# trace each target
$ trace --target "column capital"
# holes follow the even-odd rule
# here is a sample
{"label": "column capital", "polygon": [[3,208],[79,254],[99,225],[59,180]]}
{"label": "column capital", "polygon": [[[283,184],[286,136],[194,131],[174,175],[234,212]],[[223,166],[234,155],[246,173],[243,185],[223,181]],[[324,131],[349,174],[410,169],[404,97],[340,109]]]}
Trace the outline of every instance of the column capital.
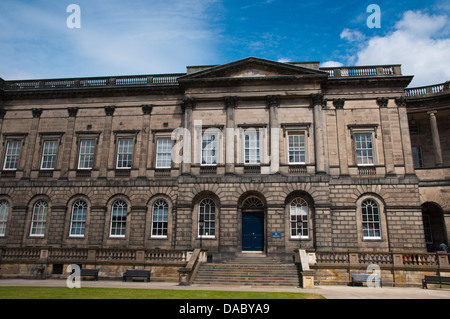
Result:
{"label": "column capital", "polygon": [[275,107],[279,107],[279,96],[277,95],[268,95],[267,98],[267,104],[268,108]]}
{"label": "column capital", "polygon": [[235,96],[225,96],[224,99],[225,103],[225,107],[228,109],[229,108],[236,108],[237,104],[237,97]]}
{"label": "column capital", "polygon": [[324,95],[321,93],[314,93],[310,95],[311,101],[311,105],[309,106],[313,107],[317,105],[322,106],[320,107],[325,108],[327,103],[328,102],[324,99]]}
{"label": "column capital", "polygon": [[33,108],[32,111],[33,118],[40,118],[41,114],[42,114],[43,110],[42,108]]}
{"label": "column capital", "polygon": [[377,105],[380,107],[387,107],[389,100],[388,98],[384,97],[378,97],[376,100]]}
{"label": "column capital", "polygon": [[151,104],[146,104],[141,106],[142,108],[143,114],[146,115],[150,115],[152,111],[153,105]]}
{"label": "column capital", "polygon": [[401,97],[396,97],[394,100],[397,106],[400,107],[406,107],[406,97],[404,96],[399,96]]}
{"label": "column capital", "polygon": [[433,110],[431,111],[427,111],[427,113],[430,117],[434,116],[433,117],[437,114],[437,110]]}
{"label": "column capital", "polygon": [[69,117],[76,117],[77,114],[79,109],[78,107],[68,107],[68,111]]}
{"label": "column capital", "polygon": [[343,109],[345,103],[345,99],[341,98],[337,99],[333,99],[333,106],[337,109]]}
{"label": "column capital", "polygon": [[186,109],[190,109],[192,110],[195,106],[196,102],[194,98],[192,97],[185,97],[184,99],[183,97],[183,102],[181,103],[181,107],[183,111],[183,113]]}
{"label": "column capital", "polygon": [[106,106],[104,107],[106,116],[113,116],[115,109],[116,108],[115,105],[109,105],[111,106]]}

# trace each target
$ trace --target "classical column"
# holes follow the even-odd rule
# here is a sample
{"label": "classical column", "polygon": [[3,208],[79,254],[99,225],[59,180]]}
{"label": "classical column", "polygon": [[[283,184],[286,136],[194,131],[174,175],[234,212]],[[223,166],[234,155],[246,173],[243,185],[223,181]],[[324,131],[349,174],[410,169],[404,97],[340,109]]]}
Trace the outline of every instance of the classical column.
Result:
{"label": "classical column", "polygon": [[430,111],[426,113],[428,113],[430,121],[431,131],[433,144],[434,154],[435,154],[436,166],[442,166],[443,164],[442,154],[438,129],[437,123],[436,116],[437,111]]}
{"label": "classical column", "polygon": [[323,98],[323,94],[311,94],[311,100],[314,111],[314,127],[315,149],[315,156],[316,170],[316,174],[325,174],[325,156],[323,134],[323,124],[321,108],[324,106],[325,102]]}
{"label": "classical column", "polygon": [[225,140],[226,141],[225,152],[225,174],[235,174],[235,109],[237,105],[237,97],[233,96],[225,96],[226,117]]}

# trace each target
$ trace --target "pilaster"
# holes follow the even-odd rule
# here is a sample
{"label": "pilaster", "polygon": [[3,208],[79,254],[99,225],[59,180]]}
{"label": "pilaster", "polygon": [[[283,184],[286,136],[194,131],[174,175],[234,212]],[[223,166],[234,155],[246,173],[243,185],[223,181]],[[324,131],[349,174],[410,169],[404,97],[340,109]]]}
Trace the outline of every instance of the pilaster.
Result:
{"label": "pilaster", "polygon": [[237,97],[233,96],[228,96],[224,98],[226,110],[226,118],[225,141],[226,145],[225,156],[225,174],[235,174],[235,142],[234,144],[235,138],[235,109],[237,105]]}
{"label": "pilaster", "polygon": [[325,158],[324,137],[324,133],[322,113],[322,108],[326,103],[323,97],[323,94],[317,93],[319,94],[312,94],[311,99],[314,115],[314,128],[315,150],[316,174],[326,174],[325,165]]}

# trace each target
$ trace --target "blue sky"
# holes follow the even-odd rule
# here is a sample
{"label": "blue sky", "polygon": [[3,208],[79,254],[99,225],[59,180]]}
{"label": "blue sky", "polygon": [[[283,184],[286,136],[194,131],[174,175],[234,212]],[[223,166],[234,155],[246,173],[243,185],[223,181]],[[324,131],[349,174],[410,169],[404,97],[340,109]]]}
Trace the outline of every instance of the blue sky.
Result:
{"label": "blue sky", "polygon": [[[411,86],[429,85],[450,80],[450,4],[448,0],[350,1],[338,1],[322,0],[310,1],[262,0],[258,1],[232,0],[134,0],[127,1],[110,0],[3,0],[0,5],[0,77],[6,80],[42,78],[52,78],[185,72],[188,65],[210,65],[221,64],[252,56],[284,62],[319,61],[325,66],[387,64],[402,64],[403,74],[416,75]],[[370,4],[377,4],[381,10],[381,28],[368,28],[366,20],[372,14],[365,11]],[[68,28],[66,20],[72,14],[65,9],[71,4],[77,4],[80,9],[81,28]]]}

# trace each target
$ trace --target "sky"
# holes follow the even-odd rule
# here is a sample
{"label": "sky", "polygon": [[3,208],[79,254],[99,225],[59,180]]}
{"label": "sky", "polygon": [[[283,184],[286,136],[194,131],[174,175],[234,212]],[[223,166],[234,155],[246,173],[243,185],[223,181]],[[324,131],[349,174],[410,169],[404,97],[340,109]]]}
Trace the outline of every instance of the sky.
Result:
{"label": "sky", "polygon": [[[415,75],[410,87],[438,84],[450,80],[450,0],[346,1],[318,0],[314,1],[261,0],[257,1],[237,0],[6,0],[0,0],[0,77],[6,80],[131,75],[186,72],[186,66],[223,64],[252,56],[282,62],[296,62],[319,61],[322,66],[345,66],[401,64],[403,75]],[[378,5],[379,11],[367,10],[370,4]],[[379,27],[375,27],[369,22],[379,22]],[[79,9],[73,10],[71,4],[75,4]]]}

